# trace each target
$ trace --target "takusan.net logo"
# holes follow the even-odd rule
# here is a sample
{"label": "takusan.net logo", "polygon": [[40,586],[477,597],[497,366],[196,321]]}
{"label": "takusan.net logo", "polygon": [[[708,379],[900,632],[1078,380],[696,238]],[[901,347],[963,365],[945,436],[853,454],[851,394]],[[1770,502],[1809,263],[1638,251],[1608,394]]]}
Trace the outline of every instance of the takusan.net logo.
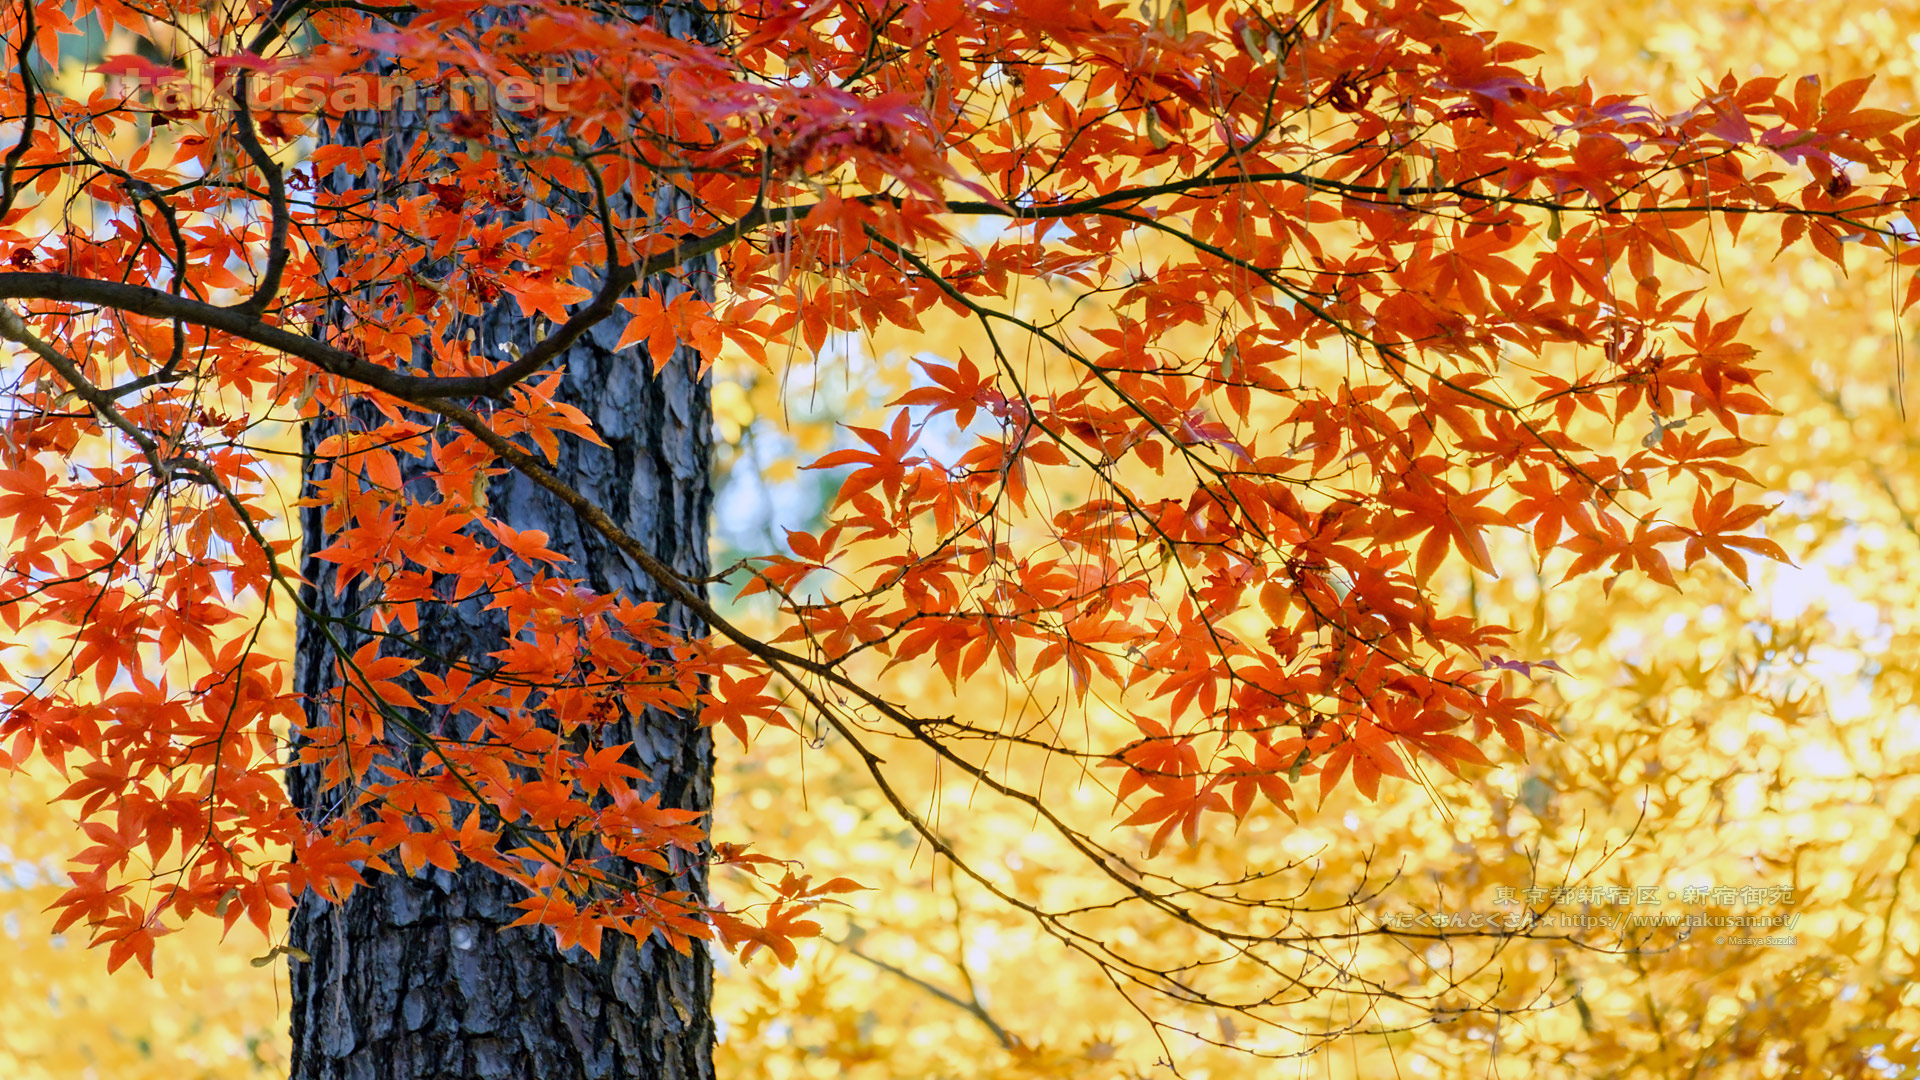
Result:
{"label": "takusan.net logo", "polygon": [[419,79],[407,75],[286,73],[254,69],[245,63],[217,64],[210,77],[196,78],[184,71],[135,56],[109,57],[92,70],[109,78],[109,90],[155,113],[171,117],[194,113],[243,98],[250,111],[267,115],[380,111],[553,113],[570,111],[563,90],[571,81],[565,72],[554,68],[535,75],[459,76]]}

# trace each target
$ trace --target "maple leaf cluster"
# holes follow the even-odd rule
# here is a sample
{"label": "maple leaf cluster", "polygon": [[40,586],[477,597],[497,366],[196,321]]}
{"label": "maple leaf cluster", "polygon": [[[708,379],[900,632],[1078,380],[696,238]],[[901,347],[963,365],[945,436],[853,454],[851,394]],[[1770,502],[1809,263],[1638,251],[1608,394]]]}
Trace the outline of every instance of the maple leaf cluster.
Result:
{"label": "maple leaf cluster", "polygon": [[[908,743],[1054,830],[1134,896],[1201,926],[1179,888],[1156,894],[1114,845],[993,768],[1011,746],[1117,772],[1111,828],[1144,830],[1147,852],[1267,805],[1291,816],[1346,781],[1368,798],[1427,759],[1456,772],[1553,725],[1522,684],[1554,661],[1512,658],[1512,632],[1460,611],[1448,583],[1503,572],[1641,574],[1663,583],[1708,556],[1745,578],[1748,554],[1781,559],[1740,458],[1742,421],[1769,412],[1742,319],[1696,288],[1709,235],[1761,224],[1844,265],[1848,244],[1912,266],[1901,223],[1920,177],[1920,125],[1863,104],[1868,84],[1726,78],[1678,113],[1527,75],[1531,49],[1471,28],[1448,2],[1158,3],[1137,16],[1091,2],[742,3],[711,36],[683,36],[582,3],[422,3],[391,19],[371,7],[242,6],[239,23],[180,4],[170,17],[246,48],[195,58],[230,81],[191,113],[156,113],[111,80],[66,97],[25,76],[76,34],[75,16],[145,34],[148,14],[112,0],[6,6],[20,72],[1,90],[0,334],[14,345],[0,462],[0,613],[9,634],[0,766],[40,760],[78,776],[66,795],[91,839],[59,907],[122,963],[195,914],[260,923],[307,890],[338,901],[378,872],[481,863],[525,886],[524,919],[593,952],[607,931],[791,955],[814,907],[853,887],[786,872],[751,916],[672,884],[690,859],[762,866],[650,789],[618,733],[632,716],[691,712],[747,742],[774,728],[823,725],[854,745],[902,818],[945,856],[954,850],[889,780],[881,741]],[[641,368],[730,354],[777,371],[849,342],[912,341],[920,375],[883,418],[811,464],[839,477],[827,520],[746,566],[742,594],[772,596],[785,621],[770,639],[731,618],[546,466],[599,435],[558,389],[567,348],[606,325]],[[272,85],[387,72],[557,80],[539,103],[458,114],[441,140],[300,143],[342,116],[277,100]],[[262,641],[277,621],[312,616],[273,484],[268,428],[305,421],[331,430],[304,463],[331,585],[365,601],[352,628],[315,622],[332,649],[333,691],[302,695]],[[488,481],[511,470],[548,493],[711,631],[692,639],[631,598],[596,595],[539,533],[512,528],[487,501]],[[1045,719],[944,716],[876,689],[874,673],[904,664],[1059,700]],[[437,664],[411,644],[425,613],[468,605],[505,621],[487,664]],[[340,811],[319,825],[298,814],[277,777],[288,761],[317,769]],[[542,327],[524,352],[477,332],[505,317]],[[972,325],[967,348],[915,336],[933,316]],[[717,274],[718,299],[684,285]]]}

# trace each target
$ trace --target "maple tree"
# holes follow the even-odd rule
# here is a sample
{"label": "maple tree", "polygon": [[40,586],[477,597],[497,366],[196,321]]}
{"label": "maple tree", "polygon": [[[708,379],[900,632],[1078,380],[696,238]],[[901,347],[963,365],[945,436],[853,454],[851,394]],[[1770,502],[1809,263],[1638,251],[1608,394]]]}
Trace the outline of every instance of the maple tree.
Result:
{"label": "maple tree", "polygon": [[[1520,686],[1552,659],[1466,611],[1438,585],[1452,562],[1484,575],[1554,559],[1553,574],[1673,582],[1673,565],[1781,557],[1742,465],[1743,425],[1769,413],[1740,315],[1687,288],[1716,224],[1736,240],[1754,215],[1839,266],[1853,243],[1911,263],[1903,218],[1914,148],[1904,115],[1861,107],[1868,81],[1725,80],[1677,111],[1527,77],[1529,50],[1474,32],[1443,6],[1312,3],[1293,9],[902,6],[743,7],[710,45],[582,5],[422,5],[390,20],[360,9],[169,9],[170,45],[220,93],[155,107],[125,80],[175,74],[123,61],[88,99],[53,94],[37,74],[80,15],[153,35],[152,14],[109,4],[16,7],[4,203],[0,330],[22,349],[5,453],[8,629],[33,655],[9,661],[6,763],[79,761],[66,797],[89,823],[59,925],[86,925],[114,964],[151,964],[155,940],[197,913],[261,925],[303,892],[342,901],[374,870],[481,865],[523,892],[524,921],[595,954],[609,931],[689,949],[701,937],[791,960],[819,905],[853,888],[706,838],[696,810],[663,807],[619,734],[621,717],[685,715],[750,742],[770,727],[832,730],[921,843],[1132,988],[1265,1021],[1354,977],[1269,875],[1207,883],[1163,862],[1208,825],[1418,778],[1423,758],[1455,773],[1552,726]],[[551,376],[597,328],[614,327],[635,368],[666,371],[682,342],[710,361],[729,348],[773,372],[861,336],[878,347],[949,314],[976,322],[972,349],[928,353],[890,416],[812,464],[846,471],[826,521],[736,569],[745,594],[775,597],[784,621],[772,635],[713,608],[702,585],[552,469],[603,436]],[[1085,910],[971,860],[892,770],[915,754],[1029,814],[1128,904],[1165,922],[1174,963],[1081,930]],[[308,147],[298,79],[370,71],[542,76],[557,102],[449,117],[450,140]],[[299,420],[315,433],[306,502],[331,542],[314,553],[329,586],[360,585],[353,635],[324,694],[301,696],[260,638],[273,619],[317,614],[295,568],[259,430]],[[508,490],[541,490],[713,635],[686,640],[651,605],[581,582],[540,536],[502,521]],[[1026,704],[995,719],[875,688],[894,666],[1018,686]],[[450,664],[419,649],[419,626],[479,607],[503,622],[497,651]],[[669,883],[692,856],[764,873],[768,899],[736,912]],[[316,827],[275,782],[290,732],[300,761],[352,808]],[[1109,819],[1056,803],[1026,764],[1112,778]],[[719,300],[633,286],[708,254],[719,257]],[[467,332],[494,312],[551,327],[515,357]],[[1101,838],[1109,823],[1145,829],[1146,861]],[[156,674],[174,657],[195,657],[191,683]]]}

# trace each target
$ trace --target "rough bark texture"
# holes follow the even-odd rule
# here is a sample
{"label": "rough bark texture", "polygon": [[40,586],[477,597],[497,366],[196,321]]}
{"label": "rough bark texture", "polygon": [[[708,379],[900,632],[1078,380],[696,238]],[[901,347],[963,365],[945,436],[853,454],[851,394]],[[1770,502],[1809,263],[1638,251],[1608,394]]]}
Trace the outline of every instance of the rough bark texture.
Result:
{"label": "rough bark texture", "polygon": [[[503,928],[523,913],[509,906],[525,894],[481,867],[450,874],[430,867],[413,877],[377,874],[342,907],[305,897],[292,916],[290,942],[312,959],[292,964],[292,1080],[411,1080],[473,1078],[694,1080],[712,1076],[712,960],[702,948],[685,957],[655,940],[642,945],[609,933],[598,961],[577,948],[562,955],[547,927]],[[711,420],[708,382],[698,377],[698,359],[684,348],[657,378],[643,352],[612,353],[621,329],[616,318],[567,352],[561,397],[590,416],[608,448],[566,442],[557,472],[680,572],[701,577],[707,572]],[[642,600],[662,598],[638,569],[578,524],[572,512],[517,475],[494,479],[488,494],[493,511],[516,528],[543,530],[596,590]],[[642,767],[670,807],[711,808],[713,741],[689,718],[650,714],[625,721]],[[366,625],[361,610],[372,597],[358,581],[336,596],[332,565],[310,555],[328,542],[317,507],[302,516],[308,601],[334,622],[335,633],[350,650],[367,639],[349,627]],[[419,639],[427,652],[482,665],[504,638],[503,622],[471,601],[423,618]],[[311,701],[323,698],[334,679],[331,649],[317,626],[302,621],[297,678]],[[501,356],[506,342],[529,348],[535,331],[528,321],[497,313],[474,325],[489,356]],[[298,805],[316,822],[335,814],[341,793],[321,793],[316,769],[292,769],[289,782]],[[350,118],[332,134],[346,144],[385,134],[407,144],[409,117]],[[691,614],[669,605],[662,618],[690,632],[699,630]],[[705,892],[705,870],[697,865],[675,884]],[[684,7],[672,20],[682,34],[703,29]],[[315,422],[305,435],[311,471],[313,449],[329,430]],[[685,284],[651,281],[648,290],[665,295]],[[711,283],[710,268],[688,280]]]}

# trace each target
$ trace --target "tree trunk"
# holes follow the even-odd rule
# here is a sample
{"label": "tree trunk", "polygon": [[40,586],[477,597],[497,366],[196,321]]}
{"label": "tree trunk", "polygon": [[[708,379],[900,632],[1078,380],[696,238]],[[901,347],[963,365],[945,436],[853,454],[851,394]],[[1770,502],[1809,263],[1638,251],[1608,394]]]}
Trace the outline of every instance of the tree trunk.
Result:
{"label": "tree trunk", "polygon": [[[524,912],[509,906],[526,894],[490,871],[470,866],[452,874],[430,867],[413,876],[375,873],[343,906],[304,897],[292,915],[290,943],[311,959],[292,963],[292,1080],[424,1080],[428,1078],[556,1080],[621,1077],[670,1080],[712,1077],[712,959],[702,947],[685,957],[657,940],[640,943],[609,933],[597,961],[578,948],[561,953],[548,927],[505,928]],[[567,351],[560,397],[591,418],[608,447],[565,441],[556,473],[683,574],[704,577],[708,568],[711,415],[708,381],[699,377],[699,358],[683,347],[657,377],[643,352],[612,352],[622,329],[616,316]],[[494,514],[517,529],[541,529],[593,589],[642,601],[665,599],[636,566],[580,525],[572,511],[516,474],[495,478],[487,494]],[[711,809],[713,740],[692,718],[652,713],[624,720],[639,766],[670,808]],[[366,641],[367,578],[335,594],[333,565],[312,556],[328,543],[317,507],[302,513],[306,601],[333,623],[335,636],[350,650]],[[426,654],[483,666],[505,638],[504,619],[470,600],[457,605],[423,606],[419,640]],[[335,680],[332,649],[318,627],[304,618],[299,626],[297,680],[310,702],[322,700]],[[329,134],[344,145],[384,135],[403,147],[423,125],[436,131],[446,118],[391,114],[348,117]],[[506,343],[531,348],[535,328],[506,305],[473,325],[488,356],[502,357]],[[316,766],[291,769],[289,783],[296,804],[316,823],[327,819],[342,796],[320,791]],[[316,476],[315,447],[340,421],[318,421],[305,432],[309,491]],[[669,604],[660,617],[688,634],[701,632],[691,613]],[[705,895],[706,871],[697,863],[672,885]],[[682,8],[671,20],[682,35],[707,28]],[[664,278],[644,285],[663,298],[688,285]],[[686,276],[704,290],[713,280],[710,265]],[[428,714],[426,725],[450,730],[451,720]],[[593,288],[598,268],[585,268],[578,281]],[[391,753],[419,755],[396,738]]]}

